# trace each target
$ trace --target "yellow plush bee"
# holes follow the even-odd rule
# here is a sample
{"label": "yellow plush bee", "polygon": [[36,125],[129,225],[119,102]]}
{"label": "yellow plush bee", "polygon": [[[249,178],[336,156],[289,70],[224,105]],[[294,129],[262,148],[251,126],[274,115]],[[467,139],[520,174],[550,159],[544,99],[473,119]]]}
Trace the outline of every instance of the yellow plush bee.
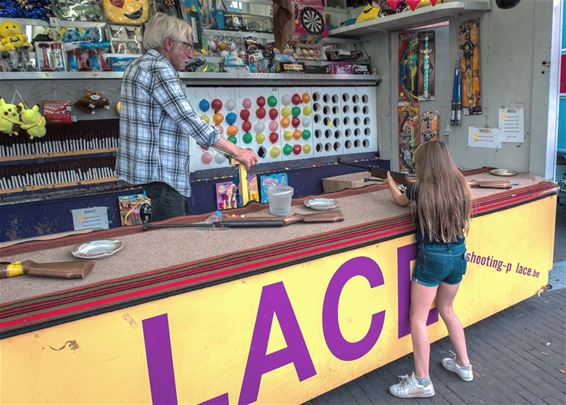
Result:
{"label": "yellow plush bee", "polygon": [[368,4],[364,7],[362,11],[358,16],[356,20],[356,23],[360,23],[366,21],[372,20],[378,17],[378,14],[380,9],[376,2],[372,1],[368,1]]}

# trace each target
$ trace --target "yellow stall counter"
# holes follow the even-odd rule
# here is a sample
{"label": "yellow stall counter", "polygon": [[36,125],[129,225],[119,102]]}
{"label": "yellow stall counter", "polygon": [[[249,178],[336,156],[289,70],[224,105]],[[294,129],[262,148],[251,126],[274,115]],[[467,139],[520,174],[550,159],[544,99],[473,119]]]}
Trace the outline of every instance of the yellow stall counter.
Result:
{"label": "yellow stall counter", "polygon": [[[3,303],[0,308],[1,403],[190,404],[302,403],[411,352],[409,320],[410,277],[417,251],[410,212],[398,216],[337,226],[329,231],[302,236],[247,250],[242,250],[148,272]],[[552,183],[539,181],[508,192],[477,196],[467,244],[468,269],[454,306],[466,327],[539,292],[547,283],[553,253],[556,190]],[[433,341],[446,336],[446,328],[433,308],[429,317],[429,334]],[[354,202],[341,199],[368,198],[373,192],[380,195],[388,191],[374,188],[369,191],[338,198],[344,208]],[[194,235],[199,230],[160,230],[145,234],[155,239],[176,231],[176,237]],[[129,236],[121,238],[127,245]]]}

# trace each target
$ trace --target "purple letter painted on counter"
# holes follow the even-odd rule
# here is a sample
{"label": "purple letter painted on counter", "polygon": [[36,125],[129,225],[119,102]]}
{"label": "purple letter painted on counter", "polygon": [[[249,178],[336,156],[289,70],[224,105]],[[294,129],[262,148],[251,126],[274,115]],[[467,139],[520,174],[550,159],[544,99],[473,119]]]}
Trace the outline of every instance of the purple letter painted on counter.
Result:
{"label": "purple letter painted on counter", "polygon": [[[257,400],[262,375],[290,363],[294,363],[300,382],[317,374],[308,350],[290,301],[285,289],[283,281],[263,287],[247,362],[238,404],[248,404]],[[288,347],[267,355],[270,332],[274,315],[276,315],[283,335]]]}
{"label": "purple letter painted on counter", "polygon": [[228,393],[226,393],[216,397],[200,403],[199,405],[229,405],[229,397]]}
{"label": "purple letter painted on counter", "polygon": [[323,330],[326,342],[329,349],[336,358],[346,361],[350,361],[358,359],[368,353],[373,347],[379,338],[384,324],[385,315],[385,311],[373,314],[370,326],[366,335],[359,342],[348,342],[343,336],[340,330],[338,315],[340,296],[344,286],[350,279],[356,276],[361,276],[367,279],[371,288],[373,288],[384,284],[383,274],[378,264],[372,259],[365,257],[356,257],[341,265],[332,278],[329,284],[325,295],[323,307]]}
{"label": "purple letter painted on counter", "polygon": [[[409,314],[410,306],[410,287],[411,283],[410,276],[410,261],[417,259],[417,243],[398,248],[397,252],[398,272],[398,338],[401,338],[411,333],[410,326]],[[435,309],[431,309],[427,321],[427,326],[438,321],[438,311]]]}
{"label": "purple letter painted on counter", "polygon": [[150,386],[153,404],[162,404],[173,405],[177,404],[176,389],[171,347],[167,313],[162,315],[142,320],[148,370]]}

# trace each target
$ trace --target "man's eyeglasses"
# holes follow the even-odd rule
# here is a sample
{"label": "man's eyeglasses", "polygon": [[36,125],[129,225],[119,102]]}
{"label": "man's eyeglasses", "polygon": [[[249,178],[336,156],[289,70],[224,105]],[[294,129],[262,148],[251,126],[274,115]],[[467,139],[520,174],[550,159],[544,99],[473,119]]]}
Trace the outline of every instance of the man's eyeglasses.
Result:
{"label": "man's eyeglasses", "polygon": [[179,40],[173,40],[174,42],[182,44],[183,47],[188,51],[192,51],[193,49],[193,45],[187,42]]}

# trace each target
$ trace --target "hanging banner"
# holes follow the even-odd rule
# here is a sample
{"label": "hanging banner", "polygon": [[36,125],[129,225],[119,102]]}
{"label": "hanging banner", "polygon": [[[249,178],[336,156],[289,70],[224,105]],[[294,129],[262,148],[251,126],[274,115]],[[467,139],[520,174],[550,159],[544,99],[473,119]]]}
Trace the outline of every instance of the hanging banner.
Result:
{"label": "hanging banner", "polygon": [[406,105],[398,107],[398,123],[399,133],[398,137],[399,151],[399,168],[401,172],[406,172],[413,173],[415,168],[414,165],[414,152],[420,143],[419,130],[419,110],[418,105]]}
{"label": "hanging banner", "polygon": [[419,37],[418,33],[399,33],[399,40],[399,102],[416,102],[418,94],[419,84],[418,85],[419,77]]}
{"label": "hanging banner", "polygon": [[439,131],[440,111],[426,111],[421,114],[420,129],[421,143],[423,143],[431,140],[431,139],[439,136]]}
{"label": "hanging banner", "polygon": [[480,78],[480,46],[479,19],[472,19],[461,23],[459,33],[459,44],[461,50],[460,67],[462,78],[462,104],[465,115],[477,115],[482,114]]}

